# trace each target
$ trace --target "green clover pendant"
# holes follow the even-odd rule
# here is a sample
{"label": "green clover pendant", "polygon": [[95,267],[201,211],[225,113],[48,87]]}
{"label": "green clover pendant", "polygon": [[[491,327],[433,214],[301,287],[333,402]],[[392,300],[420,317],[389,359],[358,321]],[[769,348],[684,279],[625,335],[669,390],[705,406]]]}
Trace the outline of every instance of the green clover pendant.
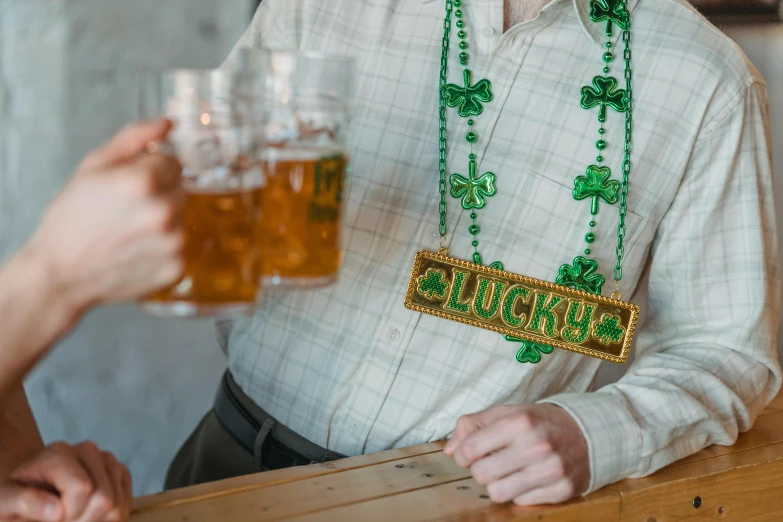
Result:
{"label": "green clover pendant", "polygon": [[577,200],[581,200],[592,197],[591,212],[595,216],[598,212],[599,198],[610,204],[616,203],[619,198],[620,182],[616,180],[610,180],[611,170],[607,167],[602,167],[591,165],[586,169],[586,176],[580,176],[575,179],[575,187],[573,193],[573,197]]}
{"label": "green clover pendant", "polygon": [[490,172],[483,174],[480,178],[476,179],[477,164],[472,158],[469,162],[469,176],[468,178],[456,173],[451,175],[450,180],[451,190],[450,192],[453,198],[462,198],[462,206],[465,210],[474,209],[482,209],[486,204],[486,198],[496,195],[495,182],[496,178],[494,174]]}
{"label": "green clover pendant", "polygon": [[601,123],[605,122],[607,117],[607,106],[618,112],[626,112],[628,108],[628,102],[626,91],[621,89],[617,89],[618,83],[615,78],[609,77],[596,76],[593,80],[593,86],[584,86],[581,90],[581,106],[585,109],[590,109],[599,106],[599,114],[598,118]]}
{"label": "green clover pendant", "polygon": [[470,117],[480,115],[483,111],[483,107],[482,103],[490,102],[493,98],[490,80],[483,79],[471,86],[471,70],[465,69],[463,75],[464,85],[463,87],[453,84],[449,84],[444,87],[444,96],[446,103],[449,107],[458,107],[458,114],[462,117]]}

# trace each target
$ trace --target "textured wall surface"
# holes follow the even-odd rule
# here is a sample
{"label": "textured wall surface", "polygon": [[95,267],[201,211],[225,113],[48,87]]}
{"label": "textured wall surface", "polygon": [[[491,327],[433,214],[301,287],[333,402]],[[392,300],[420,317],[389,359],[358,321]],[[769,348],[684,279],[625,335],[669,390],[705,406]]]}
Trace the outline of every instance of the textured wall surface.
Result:
{"label": "textured wall surface", "polygon": [[[21,243],[35,226],[39,212],[60,187],[82,154],[94,147],[135,115],[133,68],[165,65],[210,67],[218,64],[246,25],[251,0],[0,0],[0,260]],[[95,311],[28,380],[28,390],[45,439],[77,441],[91,437],[131,466],[138,494],[159,490],[165,468],[177,447],[208,406],[225,361],[215,344],[210,323],[187,321],[159,321],[141,316],[132,305]],[[745,49],[769,82],[779,180],[783,171],[783,26],[725,28]],[[602,371],[601,382],[616,378],[624,367],[611,366]]]}
{"label": "textured wall surface", "polygon": [[[98,145],[137,114],[137,103],[133,71],[144,66],[212,67],[219,64],[244,30],[251,14],[251,0],[0,0],[0,259],[26,239],[35,226],[41,210],[57,191],[84,153]],[[63,439],[74,442],[89,438],[115,453],[132,468],[137,494],[160,489],[165,468],[177,447],[208,407],[226,360],[215,344],[211,323],[191,321],[157,321],[140,315],[133,305],[95,311],[31,377],[26,385],[45,440]]]}

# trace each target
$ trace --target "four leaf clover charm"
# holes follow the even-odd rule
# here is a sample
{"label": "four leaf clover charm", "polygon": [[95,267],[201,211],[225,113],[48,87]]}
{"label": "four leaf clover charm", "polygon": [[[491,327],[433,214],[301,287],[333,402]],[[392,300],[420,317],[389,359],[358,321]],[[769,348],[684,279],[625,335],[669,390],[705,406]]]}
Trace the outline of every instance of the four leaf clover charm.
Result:
{"label": "four leaf clover charm", "polygon": [[575,187],[573,193],[573,197],[577,200],[581,200],[592,197],[591,211],[592,215],[596,215],[598,211],[599,198],[610,204],[616,203],[619,198],[620,182],[616,180],[610,180],[611,170],[607,167],[599,167],[591,164],[586,171],[586,176],[580,176],[575,179]]}
{"label": "four leaf clover charm", "polygon": [[495,175],[490,172],[483,174],[480,178],[476,179],[476,170],[477,168],[475,160],[469,160],[469,177],[467,178],[457,173],[450,175],[451,195],[455,198],[462,198],[462,206],[465,210],[474,209],[482,209],[486,204],[486,198],[495,195],[496,191],[495,182]]}
{"label": "four leaf clover charm", "polygon": [[601,317],[600,321],[594,324],[592,330],[593,337],[604,345],[617,344],[622,340],[625,333],[625,328],[620,325],[620,317],[605,312]]}
{"label": "four leaf clover charm", "polygon": [[593,86],[584,86],[581,90],[581,106],[585,109],[589,109],[600,106],[598,120],[602,123],[606,121],[607,111],[607,105],[618,112],[626,112],[628,109],[628,102],[626,90],[621,89],[617,89],[618,83],[615,78],[609,77],[596,76],[593,80]]}
{"label": "four leaf clover charm", "polygon": [[598,295],[602,293],[602,287],[605,282],[605,277],[597,272],[598,264],[596,261],[587,259],[581,256],[574,258],[573,265],[563,265],[560,269],[556,282],[559,285],[584,291]]}
{"label": "four leaf clover charm", "polygon": [[430,300],[445,299],[450,285],[446,280],[446,275],[444,271],[430,268],[426,271],[425,275],[421,276],[417,279],[417,290],[419,294]]}
{"label": "four leaf clover charm", "polygon": [[619,27],[625,31],[628,27],[628,23],[630,16],[626,6],[625,0],[591,0],[590,5],[590,17],[592,21],[597,22],[607,21],[607,35],[612,35],[612,23],[614,23]]}
{"label": "four leaf clover charm", "polygon": [[444,96],[446,103],[449,107],[458,107],[458,114],[463,117],[479,116],[483,111],[483,107],[482,103],[490,102],[493,98],[490,80],[483,79],[471,86],[471,70],[465,69],[463,74],[464,88],[454,84],[449,84],[444,87]]}

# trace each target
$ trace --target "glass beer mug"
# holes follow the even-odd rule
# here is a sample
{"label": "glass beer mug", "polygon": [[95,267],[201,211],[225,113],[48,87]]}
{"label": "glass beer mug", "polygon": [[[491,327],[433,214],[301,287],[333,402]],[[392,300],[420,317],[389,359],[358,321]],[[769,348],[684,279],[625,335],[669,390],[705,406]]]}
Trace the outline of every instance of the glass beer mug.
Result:
{"label": "glass beer mug", "polygon": [[264,285],[282,288],[315,288],[336,282],[342,259],[342,239],[343,207],[346,196],[349,157],[345,146],[354,94],[355,64],[352,58],[306,53],[270,52],[243,48],[237,55],[235,67],[238,71],[262,71],[266,79],[266,99],[262,124],[265,146],[260,157],[267,183],[261,193],[264,215],[260,229],[263,246],[263,264]]}
{"label": "glass beer mug", "polygon": [[141,306],[145,312],[159,316],[228,316],[253,312],[259,295],[261,276],[261,217],[264,177],[257,159],[262,149],[259,128],[263,98],[263,81],[258,74],[248,72],[177,70],[145,83],[145,100],[148,116],[150,104],[159,106],[159,116],[166,116],[175,124],[166,143],[151,144],[151,150],[175,155],[183,165],[183,183],[187,197],[183,217],[185,240],[185,274],[179,282],[144,299]]}

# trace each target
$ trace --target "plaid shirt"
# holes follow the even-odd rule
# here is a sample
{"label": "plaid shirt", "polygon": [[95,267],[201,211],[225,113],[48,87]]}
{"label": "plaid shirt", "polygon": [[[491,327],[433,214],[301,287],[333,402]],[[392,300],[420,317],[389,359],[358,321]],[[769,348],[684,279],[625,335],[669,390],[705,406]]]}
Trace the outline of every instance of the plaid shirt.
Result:
{"label": "plaid shirt", "polygon": [[[353,174],[348,205],[344,264],[338,285],[312,292],[270,292],[254,318],[234,323],[225,333],[230,369],[244,391],[278,420],[314,442],[349,456],[449,437],[459,416],[499,404],[552,402],[568,410],[580,424],[588,443],[591,467],[591,491],[619,479],[644,475],[711,444],[732,444],[739,432],[746,431],[780,386],[781,373],[775,349],[780,294],[765,83],[736,46],[681,0],[633,0],[634,136],[622,294],[646,308],[646,320],[637,331],[634,362],[620,382],[589,393],[600,361],[557,349],[535,366],[515,362],[517,347],[495,333],[408,311],[402,304],[415,252],[438,247],[438,79],[444,11],[442,0],[265,0],[239,46],[313,50],[357,56],[358,94],[350,148]],[[503,0],[468,0],[463,3],[473,79],[490,78],[495,98],[475,120],[479,171],[496,173],[498,191],[479,216],[481,251],[486,262],[501,260],[509,271],[549,281],[584,250],[591,203],[572,198],[574,179],[596,160],[597,110],[582,110],[579,91],[601,72],[605,25],[590,22],[588,0],[553,0],[536,19],[503,32]],[[593,254],[607,280],[604,293],[612,293],[618,211],[604,203],[596,219]],[[449,196],[449,250],[455,257],[471,258],[470,213]],[[449,108],[449,172],[467,173],[466,121]],[[616,178],[622,173],[623,115],[609,111],[604,155]],[[454,38],[449,74],[451,83],[463,82]],[[623,82],[620,40],[611,73]]]}

